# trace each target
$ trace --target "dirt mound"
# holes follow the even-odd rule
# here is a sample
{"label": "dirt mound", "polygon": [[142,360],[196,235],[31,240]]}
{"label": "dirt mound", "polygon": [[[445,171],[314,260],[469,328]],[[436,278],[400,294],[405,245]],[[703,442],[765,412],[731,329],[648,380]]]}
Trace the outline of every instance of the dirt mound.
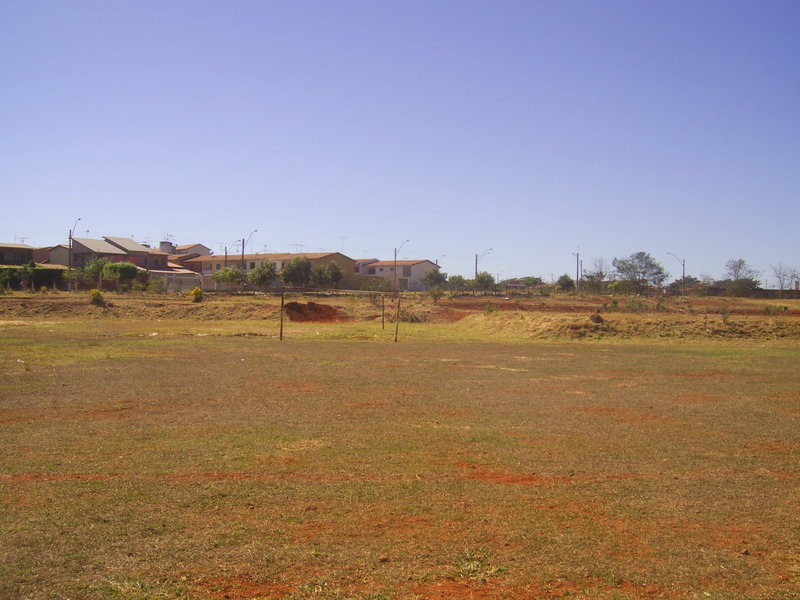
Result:
{"label": "dirt mound", "polygon": [[349,315],[340,309],[329,305],[312,302],[305,304],[298,302],[290,302],[285,304],[284,309],[290,320],[294,322],[336,322],[349,320]]}

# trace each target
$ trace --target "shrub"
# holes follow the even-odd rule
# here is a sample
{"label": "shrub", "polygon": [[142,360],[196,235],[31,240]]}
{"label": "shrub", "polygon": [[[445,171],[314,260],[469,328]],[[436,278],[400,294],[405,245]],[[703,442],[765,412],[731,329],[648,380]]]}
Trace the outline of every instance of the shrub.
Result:
{"label": "shrub", "polygon": [[104,279],[110,280],[118,282],[118,289],[126,289],[133,281],[137,279],[138,273],[138,269],[135,264],[128,262],[119,262],[117,263],[108,263],[104,264],[102,273]]}
{"label": "shrub", "polygon": [[90,303],[97,306],[106,306],[106,302],[101,291],[97,289],[93,289],[89,291]]}
{"label": "shrub", "polygon": [[646,305],[640,300],[636,298],[632,298],[627,301],[627,309],[632,312],[640,312],[646,310]]}
{"label": "shrub", "polygon": [[152,279],[151,279],[146,288],[148,292],[155,293],[162,293],[164,290],[164,283],[162,278],[157,277]]}
{"label": "shrub", "polygon": [[438,300],[444,296],[444,292],[441,287],[435,286],[429,289],[428,293],[433,300],[434,304],[438,303]]}
{"label": "shrub", "polygon": [[190,293],[189,291],[189,296],[191,297],[192,301],[198,303],[203,301],[204,296],[204,292],[199,287],[195,287]]}
{"label": "shrub", "polygon": [[723,322],[727,324],[730,317],[731,312],[730,309],[728,305],[724,305],[720,308],[720,312]]}

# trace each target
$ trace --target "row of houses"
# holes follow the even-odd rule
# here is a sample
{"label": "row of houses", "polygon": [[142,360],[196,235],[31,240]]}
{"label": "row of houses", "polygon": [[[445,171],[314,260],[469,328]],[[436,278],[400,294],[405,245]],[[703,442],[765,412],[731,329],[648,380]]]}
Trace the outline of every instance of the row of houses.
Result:
{"label": "row of houses", "polygon": [[158,250],[124,237],[103,237],[102,239],[72,238],[71,246],[63,244],[38,248],[22,244],[0,244],[0,265],[21,265],[34,261],[38,266],[65,269],[83,267],[95,257],[103,257],[112,262],[130,262],[149,273],[150,279],[161,278],[166,291],[182,291],[198,286],[205,290],[220,289],[220,284],[214,281],[213,274],[228,267],[239,267],[247,274],[266,262],[273,262],[278,272],[294,258],[305,257],[314,267],[335,262],[344,274],[341,287],[360,290],[366,282],[383,280],[389,289],[421,291],[426,288],[422,278],[429,269],[439,269],[438,265],[427,259],[405,260],[353,259],[339,252],[230,254],[216,255],[207,246],[198,243],[176,246],[168,242],[160,242]]}

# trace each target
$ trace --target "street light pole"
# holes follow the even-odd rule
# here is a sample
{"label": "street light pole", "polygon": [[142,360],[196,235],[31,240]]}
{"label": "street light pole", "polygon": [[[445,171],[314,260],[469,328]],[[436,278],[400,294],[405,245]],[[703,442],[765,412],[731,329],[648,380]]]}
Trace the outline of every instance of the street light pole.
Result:
{"label": "street light pole", "polygon": [[401,243],[399,247],[394,247],[394,264],[393,268],[394,278],[394,288],[397,292],[397,256],[399,252],[402,248],[404,244],[410,240],[406,240]]}
{"label": "street light pole", "polygon": [[76,228],[77,224],[82,218],[78,217],[69,232],[69,240],[68,263],[68,267],[71,271],[72,268],[73,256],[73,235]]}
{"label": "street light pole", "polygon": [[[246,270],[245,255],[245,251],[246,243],[248,243],[253,234],[258,231],[257,229],[252,231],[246,239],[242,237],[242,273],[244,277]],[[244,281],[243,284],[244,286]]]}
{"label": "street light pole", "polygon": [[682,295],[685,296],[685,287],[686,283],[685,276],[685,259],[681,259],[672,252],[667,253],[672,256],[681,263],[682,267],[682,272],[681,285]]}
{"label": "street light pole", "polygon": [[580,281],[580,255],[579,250],[577,253],[573,253],[574,256],[576,256],[576,280],[575,278],[576,286],[576,291],[579,287]]}
{"label": "street light pole", "polygon": [[478,273],[478,266],[479,260],[486,256],[489,253],[494,249],[490,248],[486,250],[479,256],[476,252],[475,259],[475,279],[477,279]]}

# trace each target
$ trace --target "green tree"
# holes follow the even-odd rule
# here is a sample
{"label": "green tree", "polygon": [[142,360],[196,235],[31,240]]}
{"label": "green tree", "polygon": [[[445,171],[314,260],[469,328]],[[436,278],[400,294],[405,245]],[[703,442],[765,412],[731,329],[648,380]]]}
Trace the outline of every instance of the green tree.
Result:
{"label": "green tree", "polygon": [[103,277],[108,280],[116,281],[118,286],[118,290],[123,289],[137,278],[139,271],[135,264],[127,262],[106,263],[103,268]]}
{"label": "green tree", "polygon": [[466,290],[468,286],[467,280],[461,275],[452,275],[448,278],[448,282],[450,289],[454,292],[460,292]]}
{"label": "green tree", "polygon": [[312,268],[309,278],[309,283],[313,286],[319,288],[329,287],[329,276],[328,271],[325,265],[318,265]]}
{"label": "green tree", "polygon": [[743,259],[739,258],[726,261],[726,269],[725,278],[716,284],[721,286],[726,294],[733,296],[744,297],[751,295],[760,285],[760,272],[752,267]]}
{"label": "green tree", "polygon": [[326,269],[327,271],[329,284],[336,288],[340,285],[345,275],[344,271],[340,265],[334,261],[331,261],[327,264]]}
{"label": "green tree", "polygon": [[10,291],[11,285],[12,280],[13,282],[14,277],[10,269],[0,269],[0,293],[4,293]]}
{"label": "green tree", "polygon": [[312,269],[309,277],[310,283],[316,287],[338,287],[344,276],[344,271],[335,261],[331,261],[324,265],[318,265]]}
{"label": "green tree", "polygon": [[575,289],[575,282],[568,274],[564,274],[559,277],[556,283],[556,287],[561,291],[567,292]]}
{"label": "green tree", "polygon": [[281,272],[281,276],[285,284],[296,287],[305,287],[309,282],[312,270],[311,264],[308,258],[304,257],[296,257],[284,266]]}
{"label": "green tree", "polygon": [[217,283],[232,285],[241,285],[245,279],[244,271],[238,266],[233,266],[231,267],[227,267],[219,270],[214,273],[212,278]]}
{"label": "green tree", "polygon": [[265,290],[275,281],[279,278],[275,264],[269,261],[264,261],[255,269],[250,272],[248,276],[249,281],[254,285],[262,288]]}
{"label": "green tree", "polygon": [[64,272],[63,277],[67,284],[69,290],[73,290],[76,289],[78,281],[82,279],[84,275],[80,270],[75,269],[71,269]]}
{"label": "green tree", "polygon": [[432,286],[434,287],[429,288],[428,293],[433,300],[434,304],[438,303],[439,299],[445,294],[441,287],[437,286]]}
{"label": "green tree", "polygon": [[686,277],[677,279],[670,283],[667,287],[672,294],[683,294],[692,289],[703,285],[703,282],[699,279],[688,274]]}
{"label": "green tree", "polygon": [[534,287],[543,284],[543,280],[541,277],[529,276],[522,279],[526,287]]}
{"label": "green tree", "polygon": [[91,259],[83,268],[84,278],[92,282],[97,281],[97,289],[99,290],[102,285],[102,279],[105,265],[111,262],[106,258],[95,254]]}
{"label": "green tree", "polygon": [[486,291],[493,290],[495,286],[495,280],[493,276],[487,272],[480,272],[477,276],[473,281],[473,285],[475,290],[480,291]]}
{"label": "green tree", "polygon": [[423,283],[430,289],[436,287],[440,287],[446,284],[447,280],[447,273],[441,272],[439,268],[432,268],[424,273],[422,279]]}
{"label": "green tree", "polygon": [[642,293],[646,290],[648,285],[660,286],[666,280],[669,275],[662,265],[657,262],[646,252],[641,251],[631,255],[627,258],[615,258],[611,263],[622,280],[630,282],[637,293]]}

